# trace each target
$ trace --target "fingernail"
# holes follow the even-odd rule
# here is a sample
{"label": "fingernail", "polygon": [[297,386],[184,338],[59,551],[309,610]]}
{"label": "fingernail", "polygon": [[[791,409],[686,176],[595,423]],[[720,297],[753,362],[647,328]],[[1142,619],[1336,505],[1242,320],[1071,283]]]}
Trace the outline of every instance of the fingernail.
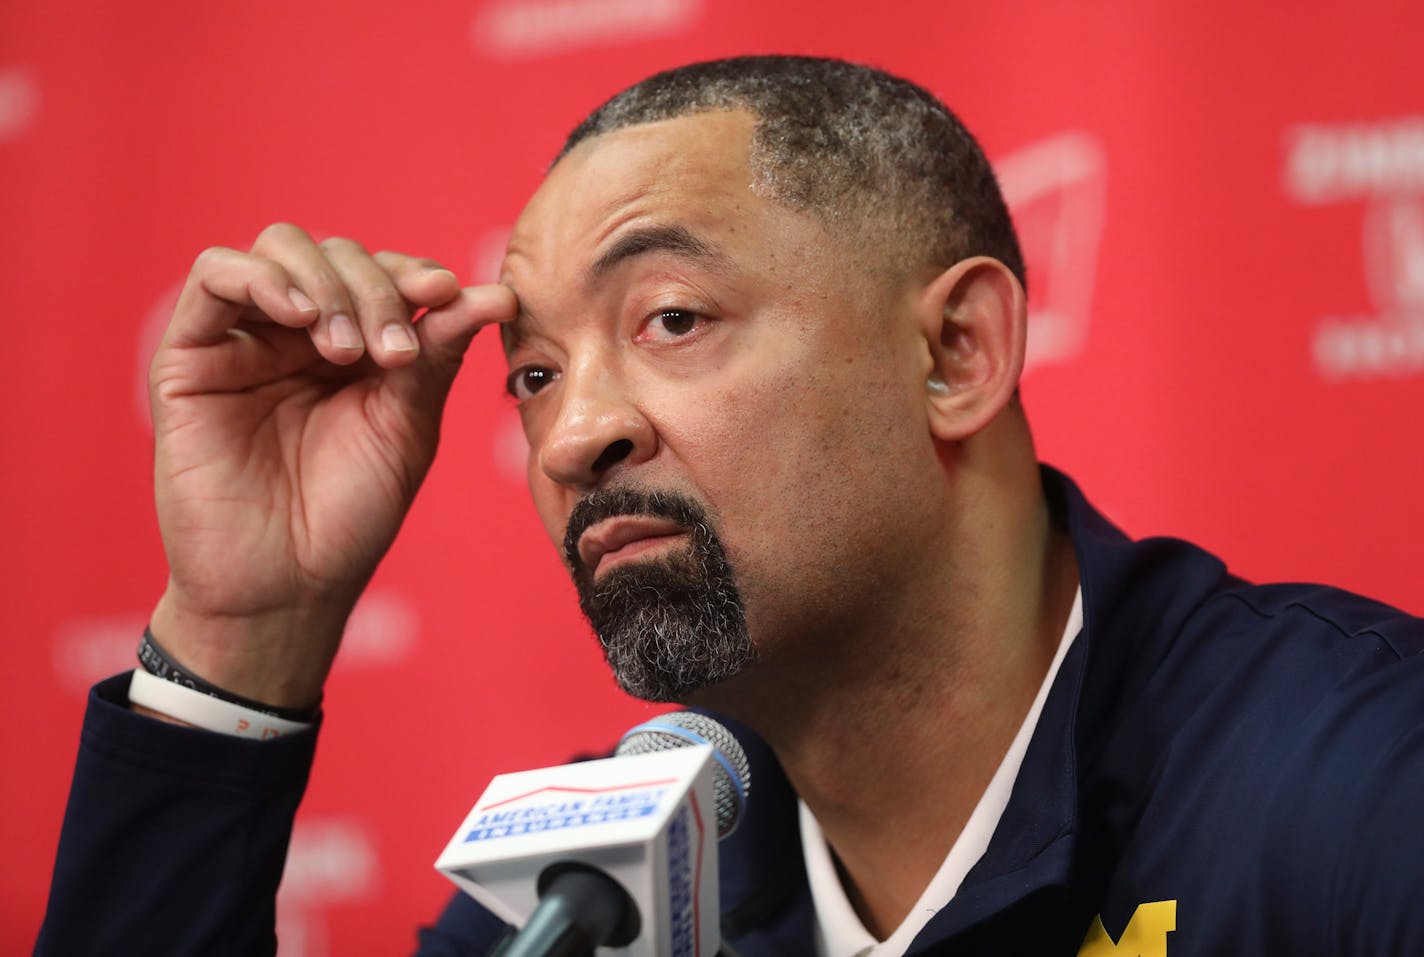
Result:
{"label": "fingernail", "polygon": [[337,347],[343,349],[360,349],[362,345],[362,340],[352,320],[344,314],[332,315],[329,321],[329,333],[332,343]]}
{"label": "fingernail", "polygon": [[442,273],[447,275],[458,283],[458,278],[451,270],[444,268],[435,268],[437,269],[432,269],[430,273],[432,276],[442,274]]}
{"label": "fingernail", "polygon": [[294,287],[289,289],[288,295],[290,300],[297,309],[302,312],[315,312],[319,311],[318,306],[298,289]]}
{"label": "fingernail", "polygon": [[398,352],[408,352],[415,351],[418,347],[416,339],[409,328],[398,324],[391,324],[384,327],[382,331],[382,344],[387,351]]}

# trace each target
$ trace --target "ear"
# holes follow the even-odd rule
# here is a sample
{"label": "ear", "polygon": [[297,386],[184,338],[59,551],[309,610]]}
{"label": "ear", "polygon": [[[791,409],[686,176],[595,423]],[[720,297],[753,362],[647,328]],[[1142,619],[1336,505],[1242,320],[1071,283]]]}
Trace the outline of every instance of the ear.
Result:
{"label": "ear", "polygon": [[929,354],[926,388],[931,433],[943,441],[961,441],[984,429],[1014,397],[1023,368],[1026,336],[1026,302],[1022,284],[999,260],[981,256],[962,260],[939,275],[923,290],[918,309]]}

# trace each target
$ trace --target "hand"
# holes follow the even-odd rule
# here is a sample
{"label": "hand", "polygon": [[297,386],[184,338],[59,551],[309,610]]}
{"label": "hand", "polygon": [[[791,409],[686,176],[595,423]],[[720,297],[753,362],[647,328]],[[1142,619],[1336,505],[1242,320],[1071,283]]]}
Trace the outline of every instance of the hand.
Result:
{"label": "hand", "polygon": [[152,365],[150,383],[156,442],[155,483],[159,520],[170,569],[169,584],[151,620],[155,636],[180,663],[222,688],[277,706],[306,707],[318,700],[350,610],[391,543],[434,456],[444,402],[471,338],[483,325],[512,319],[518,307],[513,293],[501,285],[461,289],[455,275],[429,260],[387,252],[371,254],[350,239],[316,243],[297,226],[275,225],[263,231],[249,253],[214,247],[198,256]]}

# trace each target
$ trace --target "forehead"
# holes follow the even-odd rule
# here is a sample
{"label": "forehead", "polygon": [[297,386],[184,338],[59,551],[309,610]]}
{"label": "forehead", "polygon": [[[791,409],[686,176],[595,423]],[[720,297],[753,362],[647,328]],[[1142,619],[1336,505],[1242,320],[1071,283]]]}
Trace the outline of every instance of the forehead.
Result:
{"label": "forehead", "polygon": [[553,273],[562,275],[588,270],[598,254],[624,230],[655,225],[676,226],[700,237],[715,232],[735,232],[735,219],[765,212],[765,202],[754,193],[748,155],[755,118],[740,111],[717,111],[625,128],[585,140],[556,164],[524,209],[512,233],[505,261],[505,281],[535,269],[546,282]]}
{"label": "forehead", "polygon": [[745,111],[714,111],[624,128],[583,141],[555,165],[516,223],[503,264],[501,281],[512,288],[520,302],[520,316],[500,329],[507,353],[533,331],[593,313],[584,308],[603,291],[617,288],[631,259],[666,273],[688,269],[701,276],[712,270],[727,278],[735,275],[738,290],[756,297],[826,297],[833,285],[844,301],[867,294],[864,270],[821,218],[773,199],[750,158],[756,119]]}
{"label": "forehead", "polygon": [[750,193],[752,176],[748,156],[756,118],[744,111],[712,111],[623,128],[584,140],[557,163],[527,205],[514,231],[516,239],[526,238],[520,233],[542,227],[577,205],[596,209],[600,203],[612,206],[648,192],[670,200],[688,193],[711,191]]}

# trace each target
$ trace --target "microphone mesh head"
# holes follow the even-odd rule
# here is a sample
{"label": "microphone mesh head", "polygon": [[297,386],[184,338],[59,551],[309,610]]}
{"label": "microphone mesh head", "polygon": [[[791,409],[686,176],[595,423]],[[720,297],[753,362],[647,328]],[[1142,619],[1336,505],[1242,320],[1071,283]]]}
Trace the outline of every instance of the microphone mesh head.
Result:
{"label": "microphone mesh head", "polygon": [[745,751],[727,728],[711,718],[695,712],[681,711],[666,714],[633,728],[624,735],[616,751],[619,756],[644,754],[709,743],[714,750],[714,798],[716,806],[719,839],[727,837],[736,828],[744,811],[750,784],[750,770]]}

